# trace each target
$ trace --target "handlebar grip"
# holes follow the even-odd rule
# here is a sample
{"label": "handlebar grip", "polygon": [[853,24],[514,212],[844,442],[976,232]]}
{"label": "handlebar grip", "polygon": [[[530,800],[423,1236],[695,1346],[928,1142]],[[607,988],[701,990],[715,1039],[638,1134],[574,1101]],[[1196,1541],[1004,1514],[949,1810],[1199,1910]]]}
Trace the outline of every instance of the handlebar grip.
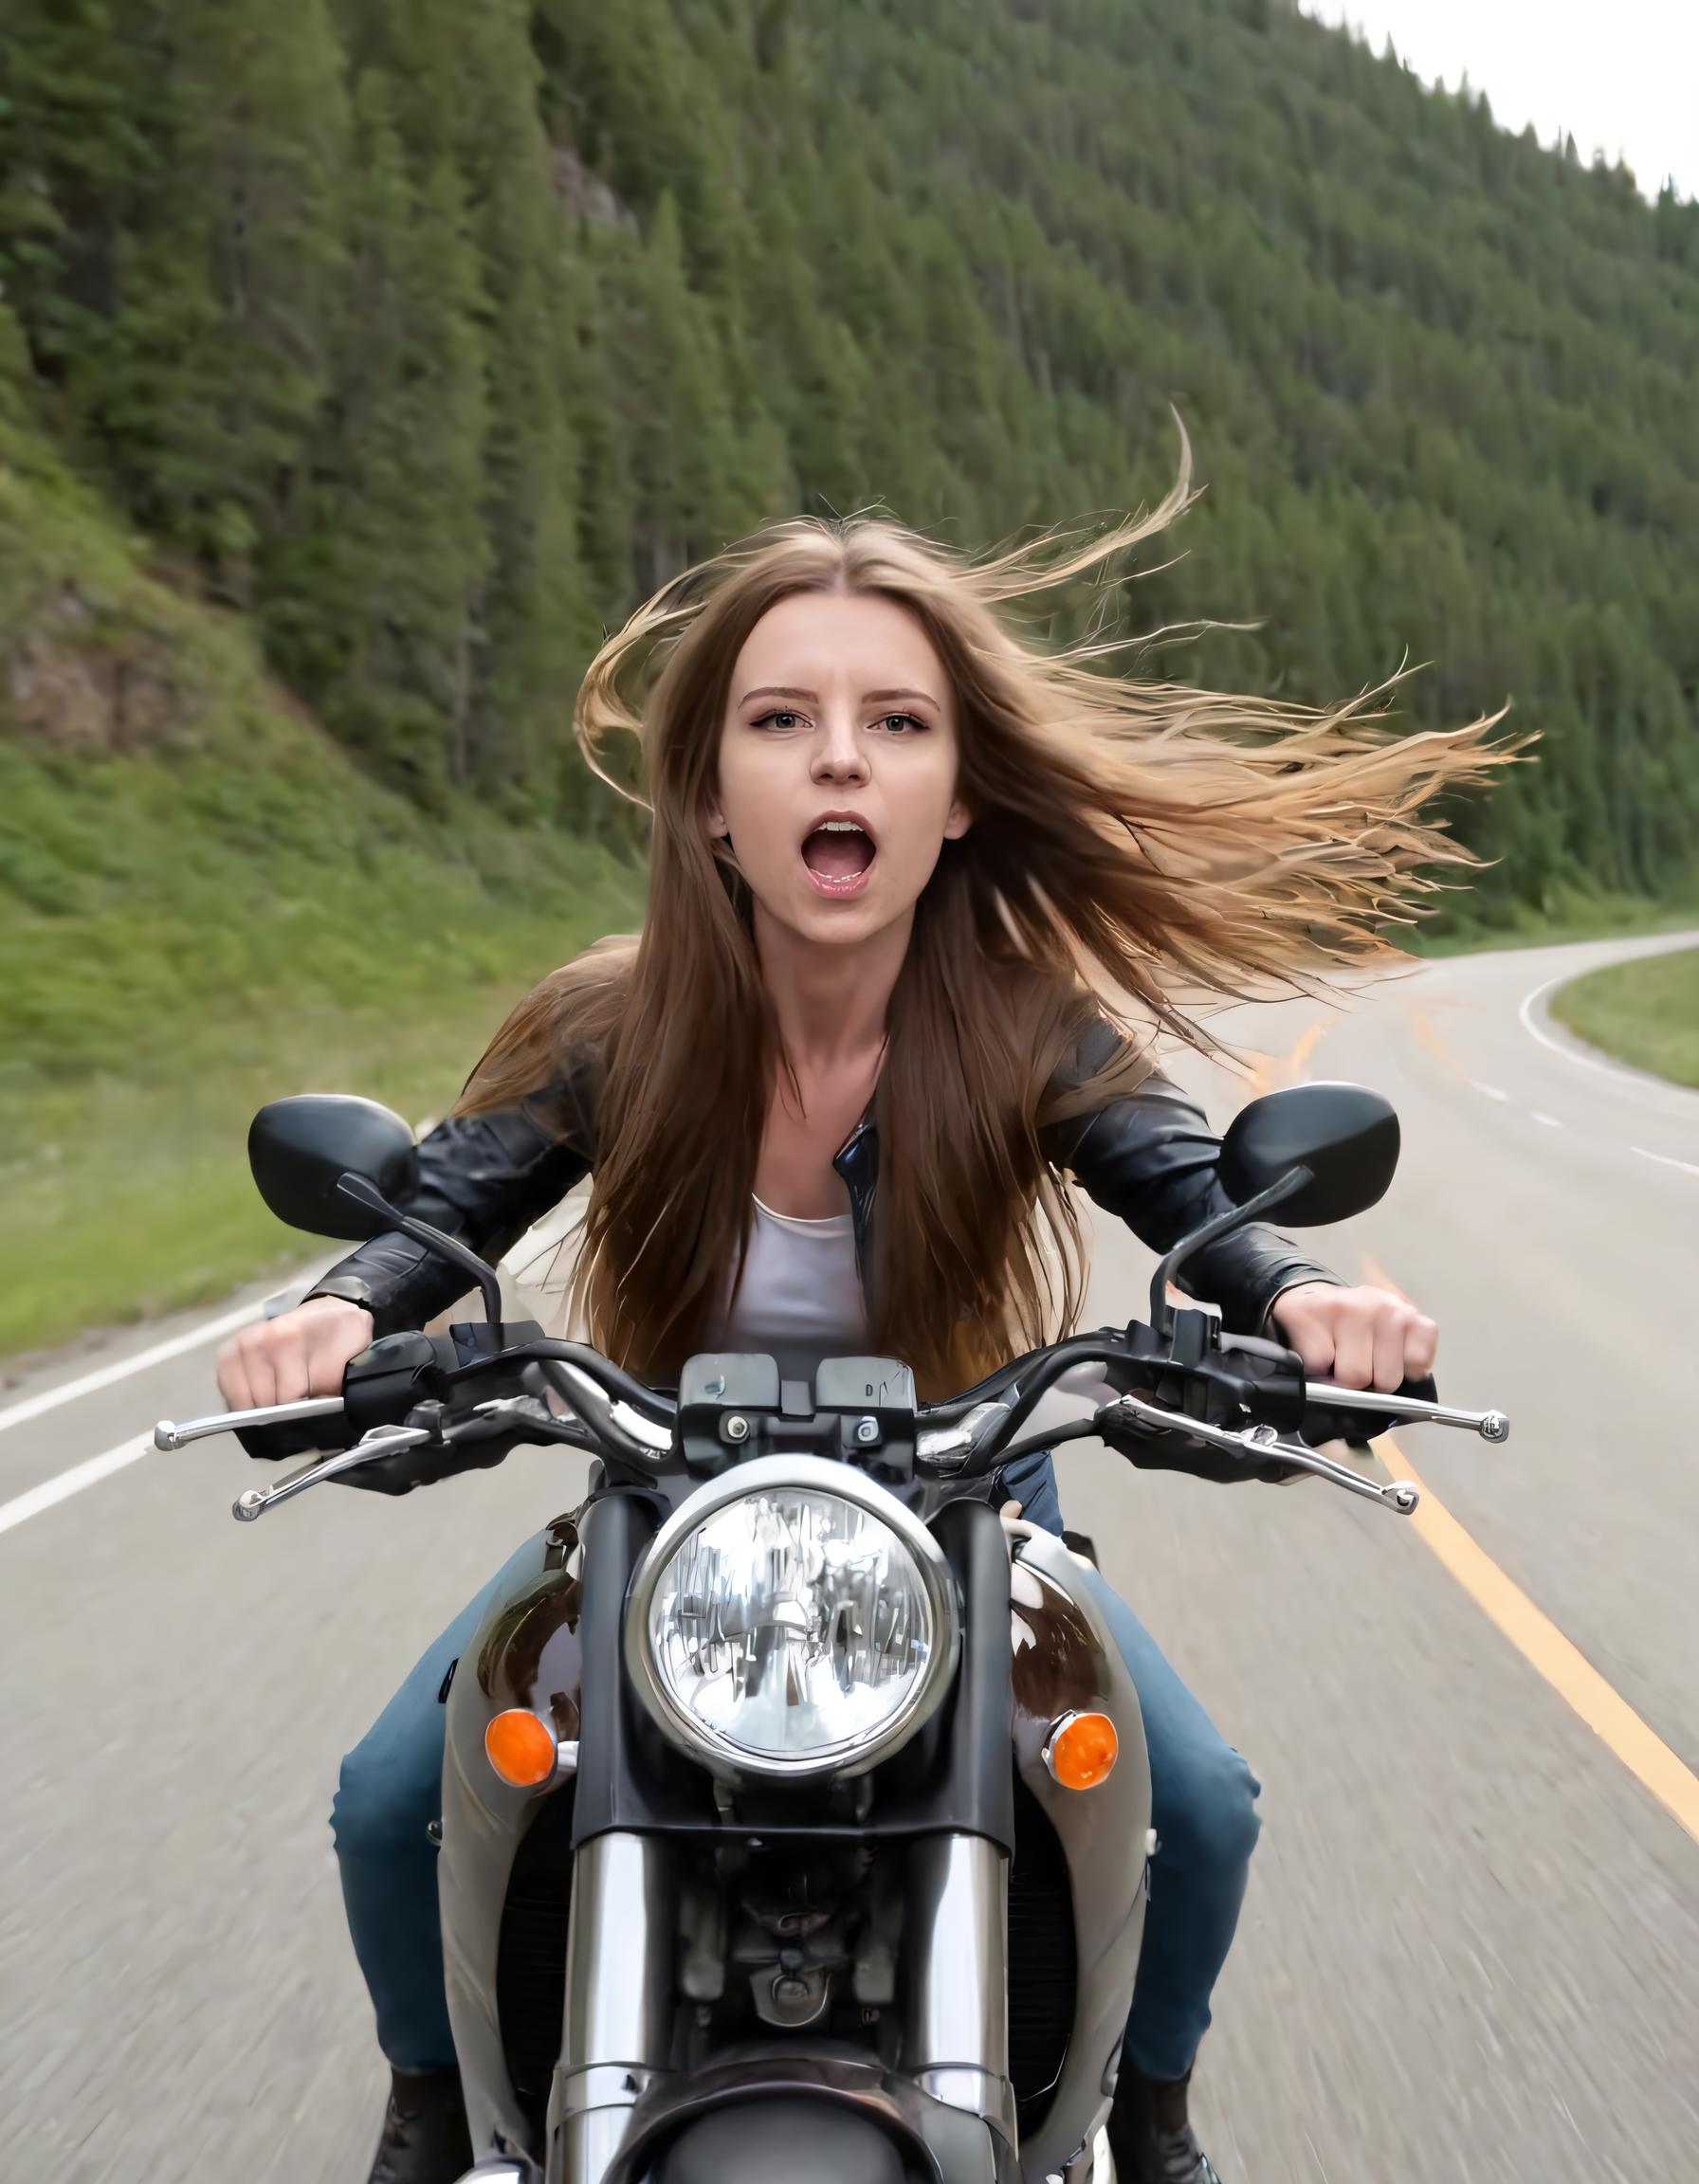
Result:
{"label": "handlebar grip", "polygon": [[247,1455],[260,1460],[276,1461],[348,1448],[375,1428],[400,1424],[417,1402],[443,1392],[444,1375],[465,1360],[451,1337],[403,1331],[379,1338],[348,1361],[342,1379],[343,1410],[340,1415],[237,1429],[237,1439]]}
{"label": "handlebar grip", "polygon": [[345,1417],[331,1417],[238,1429],[235,1438],[249,1458],[276,1462],[349,1447],[358,1436],[348,1428]]}
{"label": "handlebar grip", "polygon": [[[541,1338],[542,1329],[529,1321],[492,1326],[483,1322],[455,1323],[434,1338],[417,1334],[389,1338],[351,1363],[344,1384],[348,1414],[367,1425],[399,1423],[423,1403],[441,1403],[451,1394],[448,1375],[517,1343]],[[395,1452],[337,1476],[335,1484],[398,1497],[472,1469],[495,1467],[524,1436],[523,1429],[491,1419],[476,1429],[462,1418],[452,1446],[437,1442]],[[490,1374],[476,1383],[481,1393],[523,1392],[523,1378],[510,1374]]]}
{"label": "handlebar grip", "polygon": [[[1303,1439],[1313,1447],[1327,1440],[1340,1439],[1353,1445],[1364,1445],[1405,1422],[1387,1414],[1358,1408],[1344,1409],[1329,1407],[1325,1400],[1324,1383],[1310,1382],[1306,1391],[1307,1401],[1299,1429]],[[1395,1392],[1399,1396],[1429,1402],[1437,1402],[1436,1383],[1432,1374],[1405,1379]]]}

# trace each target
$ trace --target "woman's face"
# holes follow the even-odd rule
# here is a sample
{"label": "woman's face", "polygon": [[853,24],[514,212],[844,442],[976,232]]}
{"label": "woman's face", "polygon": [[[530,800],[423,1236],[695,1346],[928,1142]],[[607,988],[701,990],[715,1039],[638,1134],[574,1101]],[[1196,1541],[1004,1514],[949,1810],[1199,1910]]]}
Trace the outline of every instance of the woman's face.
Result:
{"label": "woman's face", "polygon": [[709,809],[710,832],[728,839],[758,903],[768,916],[803,939],[839,945],[866,940],[907,917],[934,871],[943,841],[965,834],[970,817],[957,795],[959,747],[953,695],[941,661],[920,620],[903,606],[880,596],[808,592],[790,595],[771,608],[750,632],[735,664],[721,737],[717,791]]}

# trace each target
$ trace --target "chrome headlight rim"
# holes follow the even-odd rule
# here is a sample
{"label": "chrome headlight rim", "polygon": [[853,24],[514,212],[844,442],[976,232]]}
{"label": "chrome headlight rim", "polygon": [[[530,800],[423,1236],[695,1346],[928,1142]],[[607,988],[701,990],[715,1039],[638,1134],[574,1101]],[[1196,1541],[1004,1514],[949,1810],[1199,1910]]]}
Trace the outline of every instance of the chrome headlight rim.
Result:
{"label": "chrome headlight rim", "polygon": [[[747,1460],[697,1488],[664,1522],[636,1567],[627,1597],[622,1648],[627,1673],[648,1714],[667,1740],[723,1780],[757,1779],[767,1781],[853,1777],[891,1756],[927,1723],[948,1691],[959,1660],[961,1634],[953,1570],[933,1534],[894,1494],[853,1465],[799,1453]],[[647,1631],[655,1590],[682,1542],[718,1511],[776,1487],[830,1495],[863,1509],[892,1531],[914,1558],[936,1637],[924,1670],[897,1711],[872,1735],[805,1754],[782,1755],[753,1752],[711,1734],[679,1704],[656,1665]]]}

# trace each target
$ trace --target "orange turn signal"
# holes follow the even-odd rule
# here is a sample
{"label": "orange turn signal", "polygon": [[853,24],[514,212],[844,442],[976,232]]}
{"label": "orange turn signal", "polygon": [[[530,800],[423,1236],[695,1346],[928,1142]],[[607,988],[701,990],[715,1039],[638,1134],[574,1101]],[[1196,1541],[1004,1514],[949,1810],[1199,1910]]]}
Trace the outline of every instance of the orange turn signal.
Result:
{"label": "orange turn signal", "polygon": [[495,1773],[512,1787],[534,1788],[550,1779],[557,1770],[557,1745],[556,1736],[538,1715],[526,1709],[509,1709],[496,1715],[487,1725],[484,1738],[486,1755]]}
{"label": "orange turn signal", "polygon": [[1044,1759],[1053,1778],[1064,1787],[1075,1790],[1087,1790],[1104,1781],[1115,1767],[1120,1742],[1112,1720],[1105,1714],[1091,1712],[1065,1715],[1053,1725],[1044,1751]]}

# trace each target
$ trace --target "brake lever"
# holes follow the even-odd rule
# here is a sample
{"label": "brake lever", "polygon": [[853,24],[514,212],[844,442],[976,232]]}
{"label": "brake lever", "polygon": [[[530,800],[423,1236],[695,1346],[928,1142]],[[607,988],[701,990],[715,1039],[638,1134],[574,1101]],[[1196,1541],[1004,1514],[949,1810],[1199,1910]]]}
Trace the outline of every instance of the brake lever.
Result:
{"label": "brake lever", "polygon": [[1103,1407],[1094,1414],[1094,1424],[1111,1427],[1134,1422],[1192,1439],[1203,1445],[1258,1464],[1278,1463],[1318,1476],[1406,1517],[1419,1505],[1419,1490],[1412,1481],[1394,1481],[1383,1484],[1297,1442],[1283,1441],[1274,1426],[1256,1425],[1238,1432],[1219,1428],[1161,1408],[1129,1392]]}
{"label": "brake lever", "polygon": [[291,1474],[267,1489],[249,1488],[237,1497],[231,1514],[239,1521],[253,1521],[275,1505],[318,1483],[379,1458],[394,1454],[438,1438],[434,1429],[426,1428],[377,1429],[348,1449],[337,1451]]}

